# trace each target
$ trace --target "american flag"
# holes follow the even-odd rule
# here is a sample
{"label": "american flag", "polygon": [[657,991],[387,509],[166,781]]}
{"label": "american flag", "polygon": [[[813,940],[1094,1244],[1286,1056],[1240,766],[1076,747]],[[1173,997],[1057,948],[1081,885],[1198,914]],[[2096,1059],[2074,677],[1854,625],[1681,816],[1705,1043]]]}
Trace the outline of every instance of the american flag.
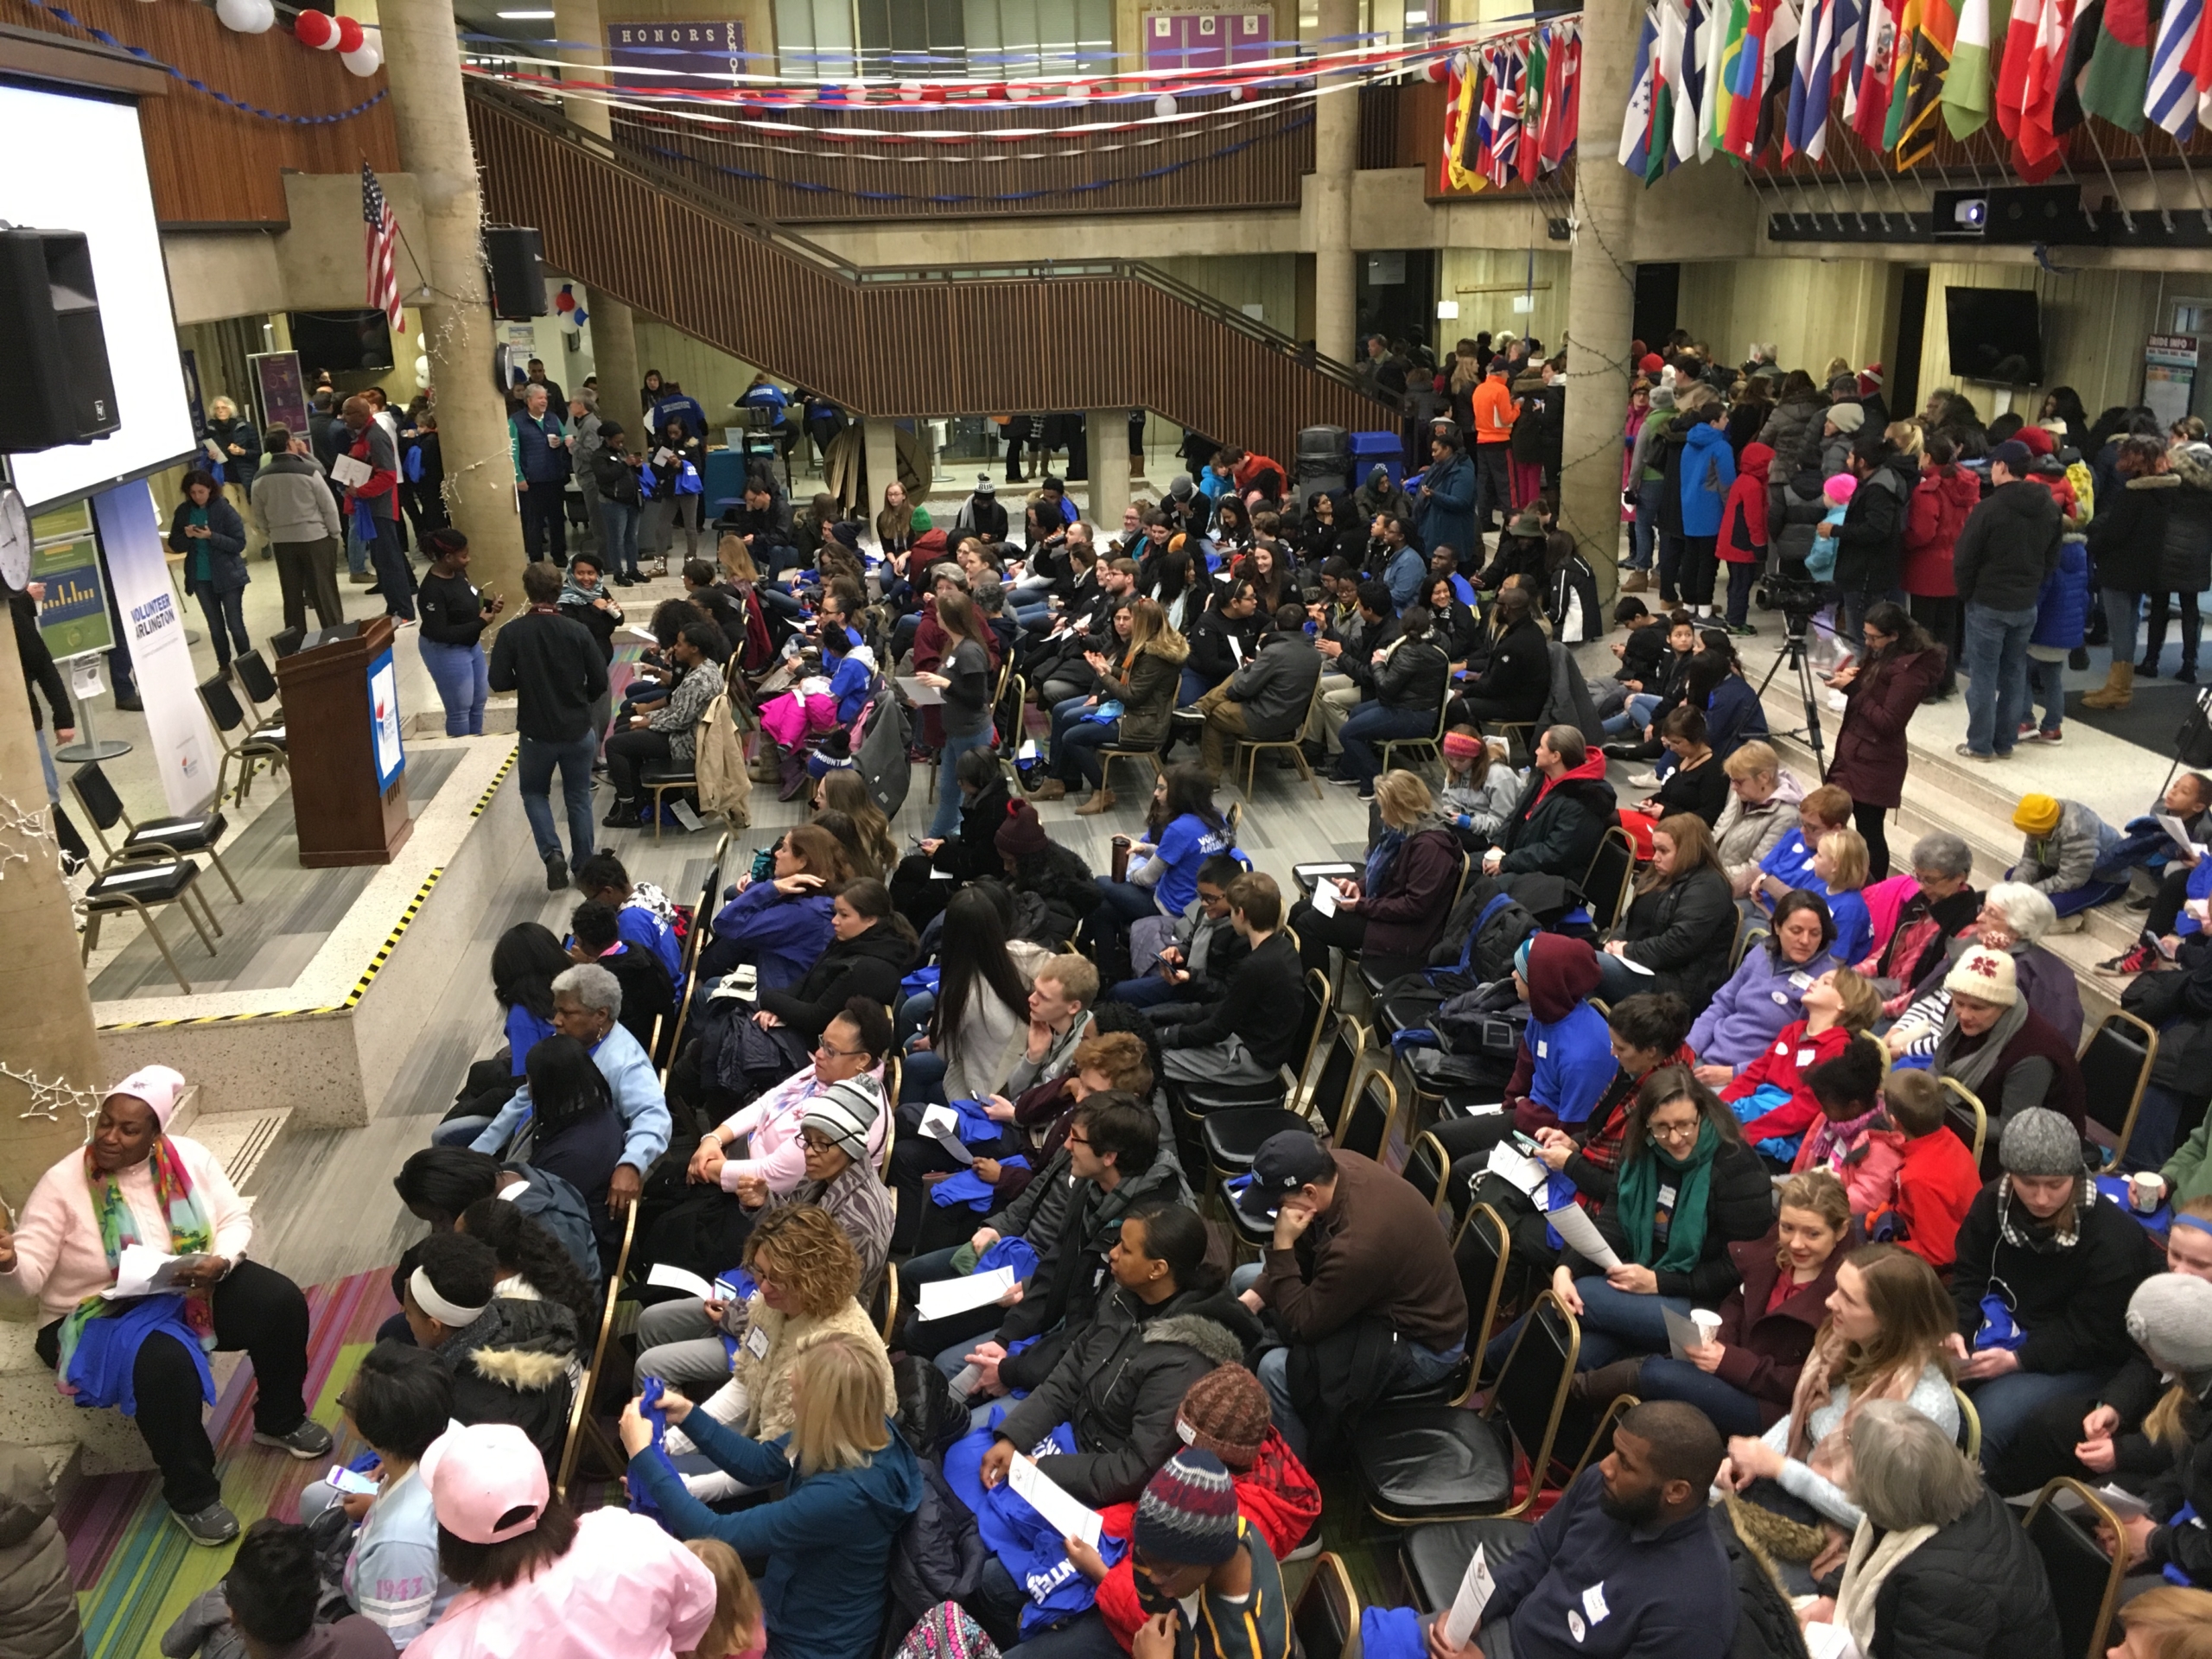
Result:
{"label": "american flag", "polygon": [[362,211],[365,222],[365,257],[366,270],[366,296],[368,303],[385,311],[392,330],[404,334],[404,324],[396,269],[395,245],[399,233],[397,219],[373,172],[365,161],[361,168]]}

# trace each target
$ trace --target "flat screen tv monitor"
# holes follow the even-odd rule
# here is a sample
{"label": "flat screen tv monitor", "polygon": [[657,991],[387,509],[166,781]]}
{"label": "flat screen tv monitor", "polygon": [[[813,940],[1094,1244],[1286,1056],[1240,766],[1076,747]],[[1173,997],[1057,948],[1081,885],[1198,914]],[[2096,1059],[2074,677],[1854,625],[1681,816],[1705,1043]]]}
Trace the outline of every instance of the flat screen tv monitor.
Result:
{"label": "flat screen tv monitor", "polygon": [[2007,385],[2041,385],[2044,375],[2038,301],[2033,290],[2011,288],[1971,288],[1953,286],[1944,290],[1949,354],[1953,373],[1962,378]]}
{"label": "flat screen tv monitor", "polygon": [[87,443],[62,445],[10,458],[16,486],[31,511],[67,501],[172,465],[195,451],[190,410],[137,108],[132,103],[26,86],[0,85],[0,131],[35,136],[41,156],[68,158],[67,166],[17,165],[0,169],[0,219],[26,228],[76,231],[86,235],[120,422],[118,429]]}
{"label": "flat screen tv monitor", "polygon": [[375,308],[353,311],[290,313],[289,323],[294,349],[299,353],[302,372],[309,382],[324,371],[336,376],[361,372],[385,372],[394,367],[389,321],[385,313]]}

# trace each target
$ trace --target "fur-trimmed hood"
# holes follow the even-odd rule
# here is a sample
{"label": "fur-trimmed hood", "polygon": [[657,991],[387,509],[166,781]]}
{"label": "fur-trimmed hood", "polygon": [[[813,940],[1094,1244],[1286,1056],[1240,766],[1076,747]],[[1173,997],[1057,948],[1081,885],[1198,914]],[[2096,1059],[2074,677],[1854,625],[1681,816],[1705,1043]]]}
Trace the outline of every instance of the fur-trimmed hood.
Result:
{"label": "fur-trimmed hood", "polygon": [[1159,656],[1179,667],[1190,655],[1190,645],[1185,635],[1171,627],[1155,635],[1141,647],[1141,652]]}
{"label": "fur-trimmed hood", "polygon": [[1143,1327],[1142,1340],[1147,1344],[1173,1343],[1189,1347],[1211,1360],[1216,1366],[1242,1363],[1245,1344],[1230,1327],[1200,1312],[1191,1311],[1154,1319]]}
{"label": "fur-trimmed hood", "polygon": [[2186,486],[2212,492],[2212,447],[2201,443],[2190,443],[2169,451],[2170,476],[2177,477]]}
{"label": "fur-trimmed hood", "polygon": [[555,1301],[497,1297],[477,1320],[451,1335],[437,1351],[456,1375],[467,1371],[484,1380],[523,1393],[544,1393],[569,1379],[578,1359],[579,1342],[573,1312]]}

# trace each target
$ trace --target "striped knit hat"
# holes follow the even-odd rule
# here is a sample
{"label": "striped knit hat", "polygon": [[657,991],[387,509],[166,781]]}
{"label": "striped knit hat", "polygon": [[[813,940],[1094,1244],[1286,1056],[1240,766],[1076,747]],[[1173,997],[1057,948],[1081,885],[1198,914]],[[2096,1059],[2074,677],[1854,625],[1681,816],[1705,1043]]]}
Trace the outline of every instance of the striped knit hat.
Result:
{"label": "striped knit hat", "polygon": [[1193,1447],[1179,1452],[1147,1484],[1137,1503],[1132,1541],[1147,1558],[1177,1565],[1214,1567],[1230,1559],[1238,1546],[1238,1512],[1234,1482],[1222,1461],[1211,1452]]}
{"label": "striped knit hat", "polygon": [[814,1131],[859,1164],[868,1162],[868,1138],[883,1107],[880,1091],[872,1077],[864,1074],[832,1084],[824,1094],[809,1103],[802,1116],[802,1128]]}

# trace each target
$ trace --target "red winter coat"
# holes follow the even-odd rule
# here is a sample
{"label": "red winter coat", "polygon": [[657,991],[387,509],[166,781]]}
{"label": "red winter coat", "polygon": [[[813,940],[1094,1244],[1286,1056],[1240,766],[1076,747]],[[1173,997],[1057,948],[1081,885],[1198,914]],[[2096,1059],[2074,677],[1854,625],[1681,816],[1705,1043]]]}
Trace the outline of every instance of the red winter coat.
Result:
{"label": "red winter coat", "polygon": [[1743,1281],[1721,1306],[1719,1338],[1725,1349],[1715,1376],[1757,1401],[1764,1423],[1770,1426],[1788,1413],[1802,1367],[1827,1313],[1825,1303],[1834,1289],[1836,1271],[1845,1252],[1839,1246],[1814,1280],[1792,1290],[1770,1314],[1765,1310],[1780,1273],[1777,1234],[1771,1230],[1763,1239],[1731,1243],[1726,1248]]}
{"label": "red winter coat", "polygon": [[[1323,1501],[1318,1485],[1275,1429],[1269,1427],[1252,1469],[1232,1474],[1239,1513],[1250,1522],[1278,1561],[1302,1542],[1320,1514]],[[1135,1590],[1132,1558],[1126,1553],[1096,1588],[1096,1605],[1107,1628],[1124,1650],[1131,1648],[1134,1634],[1147,1618]],[[1101,1510],[1103,1534],[1124,1540],[1131,1535],[1135,1504],[1125,1502]]]}
{"label": "red winter coat", "polygon": [[[1937,1272],[1948,1274],[1955,1261],[1957,1231],[1984,1184],[1969,1149],[1948,1128],[1940,1127],[1932,1133],[1904,1142],[1903,1162],[1896,1175],[1893,1211],[1904,1230],[1897,1243],[1927,1261]],[[1866,1218],[1870,1230],[1877,1224],[1875,1214]]]}
{"label": "red winter coat", "polygon": [[1954,466],[1948,468],[1924,471],[1910,500],[1899,583],[1910,595],[1934,598],[1956,595],[1952,565],[1953,548],[1969,513],[1980,500],[1980,484],[1974,475]]}
{"label": "red winter coat", "polygon": [[1928,651],[1892,655],[1861,665],[1859,672],[1844,690],[1848,704],[1835,741],[1835,757],[1825,780],[1848,791],[1855,804],[1894,809],[1899,806],[1908,760],[1905,727],[1941,677],[1944,657],[1941,646]]}
{"label": "red winter coat", "polygon": [[1769,470],[1776,452],[1767,445],[1754,442],[1746,444],[1738,460],[1737,476],[1725,505],[1717,553],[1721,560],[1733,563],[1760,563],[1764,560],[1768,541]]}
{"label": "red winter coat", "polygon": [[1852,1038],[1843,1027],[1831,1027],[1821,1033],[1808,1035],[1802,1019],[1790,1023],[1719,1092],[1723,1100],[1731,1103],[1747,1097],[1762,1086],[1771,1084],[1792,1090],[1791,1100],[1744,1125],[1744,1140],[1752,1145],[1767,1139],[1784,1139],[1802,1134],[1821,1116],[1821,1108],[1801,1073],[1841,1054]]}

